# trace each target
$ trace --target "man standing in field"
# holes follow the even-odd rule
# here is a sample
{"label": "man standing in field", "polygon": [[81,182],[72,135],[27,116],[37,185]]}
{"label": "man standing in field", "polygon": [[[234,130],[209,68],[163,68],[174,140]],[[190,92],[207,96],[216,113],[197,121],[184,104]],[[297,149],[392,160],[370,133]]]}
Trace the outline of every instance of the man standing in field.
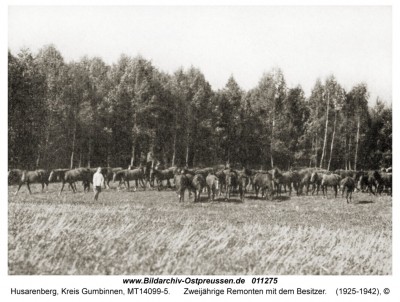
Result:
{"label": "man standing in field", "polygon": [[104,184],[104,178],[101,172],[101,167],[99,167],[96,172],[93,176],[93,189],[95,194],[94,197],[94,201],[98,201],[98,197],[101,191],[101,189]]}

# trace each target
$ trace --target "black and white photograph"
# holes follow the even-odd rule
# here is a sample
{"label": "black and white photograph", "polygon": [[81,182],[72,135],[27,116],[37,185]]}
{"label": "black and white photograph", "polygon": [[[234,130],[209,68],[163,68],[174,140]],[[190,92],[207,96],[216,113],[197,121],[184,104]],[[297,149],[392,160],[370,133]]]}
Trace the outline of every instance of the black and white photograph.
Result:
{"label": "black and white photograph", "polygon": [[393,272],[392,199],[392,120],[392,6],[25,6],[9,5],[8,10],[8,60],[7,162],[8,174],[7,228],[7,274],[11,276],[42,275],[189,276],[193,275],[222,276],[391,276]]}

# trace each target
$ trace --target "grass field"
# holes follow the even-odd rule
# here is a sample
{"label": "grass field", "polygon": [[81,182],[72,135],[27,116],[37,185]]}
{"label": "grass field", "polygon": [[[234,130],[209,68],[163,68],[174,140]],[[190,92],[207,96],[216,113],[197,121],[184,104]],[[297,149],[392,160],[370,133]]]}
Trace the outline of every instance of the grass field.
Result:
{"label": "grass field", "polygon": [[334,199],[331,191],[328,200],[319,196],[283,197],[270,201],[255,199],[252,193],[242,204],[235,195],[230,201],[209,202],[204,193],[201,202],[195,203],[186,196],[185,203],[178,203],[175,192],[170,190],[158,192],[153,190],[133,192],[110,190],[101,192],[99,203],[92,203],[93,193],[73,193],[69,190],[58,196],[59,184],[50,184],[48,193],[40,193],[39,185],[32,186],[32,196],[24,186],[18,195],[14,197],[15,186],[9,187],[8,244],[9,274],[130,274],[211,274],[275,274],[384,275],[392,273],[392,198],[388,196],[377,197],[362,193],[353,194],[353,204],[346,204],[346,200],[341,198]]}

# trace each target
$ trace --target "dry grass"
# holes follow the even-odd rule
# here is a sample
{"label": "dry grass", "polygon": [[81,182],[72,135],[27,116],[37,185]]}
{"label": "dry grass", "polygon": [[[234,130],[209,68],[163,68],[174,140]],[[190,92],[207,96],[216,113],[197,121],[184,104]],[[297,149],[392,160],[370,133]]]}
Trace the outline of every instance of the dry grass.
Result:
{"label": "dry grass", "polygon": [[[59,185],[51,184],[49,193],[36,193],[29,196],[23,188],[18,196],[9,195],[9,274],[242,274],[368,274],[392,274],[392,198],[387,196],[377,197],[354,193],[353,204],[347,205],[345,199],[339,199],[305,196],[268,201],[247,198],[244,203],[234,200],[209,203],[203,195],[203,201],[195,204],[192,199],[180,205],[173,191],[126,192],[106,191],[99,195],[104,204],[92,203],[93,194],[64,192],[59,198],[56,191]],[[39,192],[39,186],[33,188],[33,192]]]}

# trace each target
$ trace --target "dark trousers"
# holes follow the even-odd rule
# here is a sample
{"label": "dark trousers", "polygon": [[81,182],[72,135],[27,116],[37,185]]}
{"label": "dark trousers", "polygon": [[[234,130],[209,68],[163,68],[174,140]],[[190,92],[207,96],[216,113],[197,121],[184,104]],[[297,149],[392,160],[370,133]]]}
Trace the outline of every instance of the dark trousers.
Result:
{"label": "dark trousers", "polygon": [[101,191],[101,186],[95,186],[94,191],[95,192],[94,199],[96,202],[98,199],[98,197]]}

